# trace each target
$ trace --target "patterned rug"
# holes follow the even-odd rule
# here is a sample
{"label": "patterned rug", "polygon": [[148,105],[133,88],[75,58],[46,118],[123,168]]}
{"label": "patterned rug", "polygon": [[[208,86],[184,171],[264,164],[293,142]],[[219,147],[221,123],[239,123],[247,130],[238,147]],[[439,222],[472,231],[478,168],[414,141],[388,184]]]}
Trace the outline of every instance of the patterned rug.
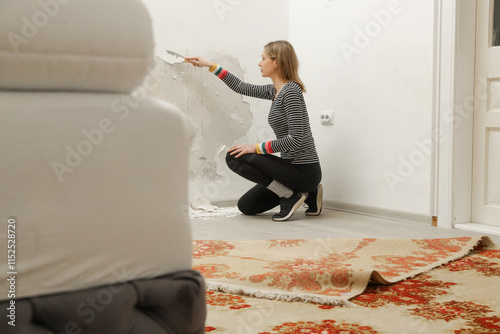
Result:
{"label": "patterned rug", "polygon": [[[207,302],[208,308],[207,333],[248,333],[257,334],[303,333],[500,333],[500,251],[496,249],[488,238],[453,238],[428,240],[377,240],[373,239],[351,240],[284,240],[241,242],[213,241],[194,241],[195,269],[200,270],[207,280]],[[335,305],[355,305],[352,309]],[[285,302],[280,300],[300,300],[297,302]],[[229,291],[238,293],[221,293],[215,291]],[[299,301],[315,301],[304,303]]]}

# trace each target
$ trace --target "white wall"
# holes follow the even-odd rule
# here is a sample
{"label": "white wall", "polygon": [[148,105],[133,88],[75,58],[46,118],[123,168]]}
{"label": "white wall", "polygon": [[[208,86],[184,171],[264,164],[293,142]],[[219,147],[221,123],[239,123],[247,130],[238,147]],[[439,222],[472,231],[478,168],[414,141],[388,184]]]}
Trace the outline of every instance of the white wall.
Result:
{"label": "white wall", "polygon": [[[434,6],[433,1],[391,0],[254,0],[176,1],[144,0],[152,14],[157,43],[156,54],[161,57],[166,48],[188,55],[207,55],[249,82],[268,83],[260,75],[258,64],[263,45],[272,40],[288,39],[295,45],[301,65],[301,75],[308,89],[306,100],[324,174],[325,200],[329,202],[379,208],[430,216],[431,196],[431,162],[430,145],[418,146],[417,142],[430,142],[432,125],[433,44]],[[236,177],[224,167],[223,148],[236,143],[253,143],[269,139],[271,133],[267,123],[268,102],[236,96],[214,77],[208,75],[206,71],[183,65],[174,68],[159,61],[157,69],[164,76],[164,85],[152,95],[174,102],[190,117],[199,131],[192,154],[192,184],[195,197],[206,196],[210,201],[236,200],[251,184]],[[335,110],[335,126],[321,126],[319,116],[322,110]]]}
{"label": "white wall", "polygon": [[[302,77],[308,87],[307,102],[315,136],[324,172],[325,199],[331,202],[400,211],[430,216],[431,194],[431,144],[433,88],[433,43],[434,5],[432,1],[392,0],[318,0],[312,1],[290,0],[290,40],[295,46],[300,57]],[[320,126],[319,113],[324,110],[334,110],[335,126]]]}

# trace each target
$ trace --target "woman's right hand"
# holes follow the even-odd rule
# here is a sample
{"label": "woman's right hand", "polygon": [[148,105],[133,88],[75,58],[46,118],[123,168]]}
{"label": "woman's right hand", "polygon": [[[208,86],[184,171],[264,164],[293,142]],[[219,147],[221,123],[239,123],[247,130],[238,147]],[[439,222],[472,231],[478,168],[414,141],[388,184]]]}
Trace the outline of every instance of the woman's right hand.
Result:
{"label": "woman's right hand", "polygon": [[200,56],[196,56],[198,57],[186,57],[186,61],[187,61],[194,65],[192,66],[203,67],[207,67],[211,68],[215,63]]}

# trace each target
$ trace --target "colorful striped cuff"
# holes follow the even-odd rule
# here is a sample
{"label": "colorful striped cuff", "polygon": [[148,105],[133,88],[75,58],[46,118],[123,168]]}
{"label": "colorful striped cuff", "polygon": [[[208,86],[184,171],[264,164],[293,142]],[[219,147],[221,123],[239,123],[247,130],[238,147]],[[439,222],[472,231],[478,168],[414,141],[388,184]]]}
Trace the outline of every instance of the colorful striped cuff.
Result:
{"label": "colorful striped cuff", "polygon": [[220,66],[216,64],[211,68],[208,70],[213,73],[218,77],[221,79],[224,79],[226,76],[228,72],[228,71],[224,69]]}
{"label": "colorful striped cuff", "polygon": [[256,145],[256,152],[259,154],[270,154],[275,153],[272,148],[271,145],[271,141],[267,141],[269,142],[263,142]]}
{"label": "colorful striped cuff", "polygon": [[212,72],[216,69],[218,65],[214,63],[214,65],[208,70],[211,72]]}

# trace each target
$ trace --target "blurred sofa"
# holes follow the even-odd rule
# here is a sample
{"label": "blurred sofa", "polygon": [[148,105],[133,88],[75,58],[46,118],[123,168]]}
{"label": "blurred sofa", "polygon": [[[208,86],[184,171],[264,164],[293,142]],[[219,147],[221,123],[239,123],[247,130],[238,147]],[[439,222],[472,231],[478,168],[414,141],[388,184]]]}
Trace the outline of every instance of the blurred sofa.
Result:
{"label": "blurred sofa", "polygon": [[149,75],[153,65],[153,36],[150,16],[140,0],[28,0],[24,1],[6,0],[0,2],[0,150],[0,237],[2,253],[0,257],[0,333],[148,333],[203,333],[206,313],[204,282],[199,273],[191,270],[192,249],[191,232],[187,216],[188,160],[193,131],[183,114],[174,105],[148,97],[148,90],[157,88],[159,78]]}

